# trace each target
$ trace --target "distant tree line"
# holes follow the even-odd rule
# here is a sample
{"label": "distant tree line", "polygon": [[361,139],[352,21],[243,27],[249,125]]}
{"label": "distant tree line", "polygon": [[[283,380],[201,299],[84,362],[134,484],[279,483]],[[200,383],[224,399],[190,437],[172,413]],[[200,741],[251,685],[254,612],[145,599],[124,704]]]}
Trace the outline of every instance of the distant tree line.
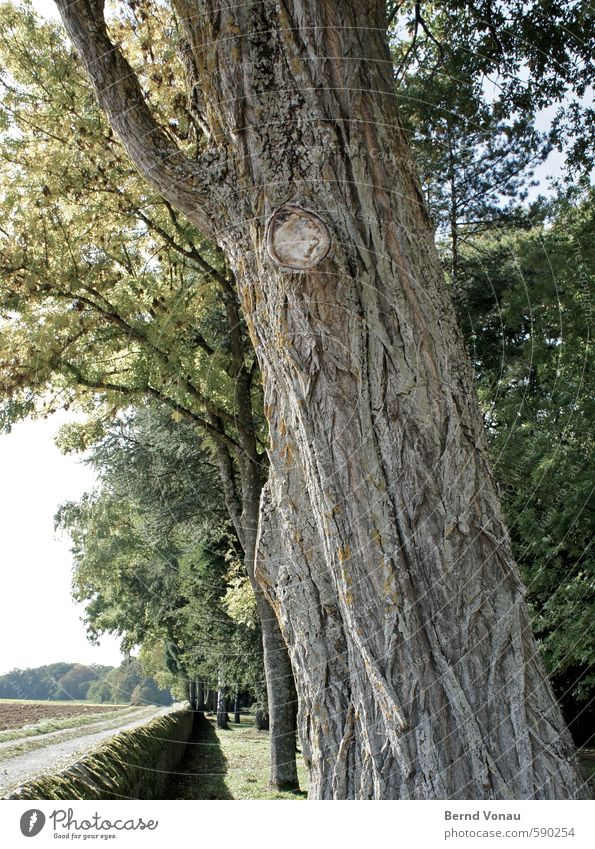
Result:
{"label": "distant tree line", "polygon": [[0,698],[7,699],[88,701],[92,703],[124,704],[141,705],[145,704],[168,705],[174,700],[168,690],[160,688],[154,680],[143,675],[137,658],[128,658],[118,667],[61,662],[28,669],[16,669],[0,677]]}

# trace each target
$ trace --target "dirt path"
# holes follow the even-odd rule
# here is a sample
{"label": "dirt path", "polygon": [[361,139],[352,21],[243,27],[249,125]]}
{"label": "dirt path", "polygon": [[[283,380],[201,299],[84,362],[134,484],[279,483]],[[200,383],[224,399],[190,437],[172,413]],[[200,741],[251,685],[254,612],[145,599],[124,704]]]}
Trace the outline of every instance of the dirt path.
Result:
{"label": "dirt path", "polygon": [[[80,728],[74,725],[34,734],[26,733],[24,728],[21,735],[5,741],[0,741],[0,761],[4,752],[22,746],[33,748],[46,745],[47,741],[57,741],[71,737],[79,736],[85,731],[89,734],[105,728],[119,727],[133,718],[140,717],[140,712],[146,708],[129,707],[111,714],[84,715],[85,721],[92,715],[93,721],[83,723]],[[26,726],[27,730],[32,726]],[[15,733],[20,729],[14,729]]]}
{"label": "dirt path", "polygon": [[0,763],[0,796],[5,796],[19,785],[42,774],[57,772],[79,759],[82,755],[121,731],[133,728],[146,723],[157,716],[163,715],[172,710],[179,709],[179,704],[163,708],[155,707],[143,708],[141,716],[116,727],[90,733],[86,727],[81,728],[81,734],[75,738],[52,743],[46,746],[14,757]]}

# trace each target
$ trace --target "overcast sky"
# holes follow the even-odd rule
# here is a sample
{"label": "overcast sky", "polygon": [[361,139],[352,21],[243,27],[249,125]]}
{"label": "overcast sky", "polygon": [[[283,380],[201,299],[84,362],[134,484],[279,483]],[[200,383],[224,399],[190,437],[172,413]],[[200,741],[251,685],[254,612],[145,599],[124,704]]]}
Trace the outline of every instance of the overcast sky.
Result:
{"label": "overcast sky", "polygon": [[99,647],[92,646],[86,639],[84,626],[80,620],[82,608],[76,605],[70,595],[72,561],[67,538],[57,539],[53,529],[53,515],[61,502],[78,497],[93,485],[93,472],[72,457],[61,455],[54,443],[54,437],[60,425],[70,418],[64,413],[57,413],[48,420],[28,421],[17,424],[10,435],[0,435],[0,522],[2,591],[0,601],[0,674],[15,668],[25,668],[59,661],[118,665],[121,659],[117,641],[106,636]]}

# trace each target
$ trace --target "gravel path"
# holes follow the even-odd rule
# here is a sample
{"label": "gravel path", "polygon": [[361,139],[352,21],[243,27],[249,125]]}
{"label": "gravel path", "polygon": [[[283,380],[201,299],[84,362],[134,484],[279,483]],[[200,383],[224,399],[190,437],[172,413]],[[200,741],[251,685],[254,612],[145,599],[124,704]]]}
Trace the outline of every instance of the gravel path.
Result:
{"label": "gravel path", "polygon": [[58,742],[14,757],[0,763],[0,796],[4,796],[26,781],[44,774],[60,771],[76,761],[90,750],[119,732],[145,724],[157,716],[179,709],[180,704],[175,704],[170,707],[151,707],[143,710],[142,715],[117,727],[88,734],[88,728],[81,728],[81,735],[73,739]]}

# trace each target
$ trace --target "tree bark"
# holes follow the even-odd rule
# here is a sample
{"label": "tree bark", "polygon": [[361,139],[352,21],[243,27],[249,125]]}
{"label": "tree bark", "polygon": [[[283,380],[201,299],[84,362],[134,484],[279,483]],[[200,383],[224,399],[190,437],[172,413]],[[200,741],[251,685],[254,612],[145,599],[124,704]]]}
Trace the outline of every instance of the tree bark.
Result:
{"label": "tree bark", "polygon": [[191,678],[188,682],[188,697],[190,705],[192,710],[196,710],[196,681]]}
{"label": "tree bark", "polygon": [[196,681],[196,711],[199,712],[204,713],[206,708],[205,701],[205,687],[203,681]]}
{"label": "tree bark", "polygon": [[458,222],[459,212],[459,207],[453,146],[450,132],[448,137],[449,149],[449,185],[450,189],[449,206],[449,216],[451,251],[451,277],[453,286],[456,287],[458,283],[459,255],[459,226]]}
{"label": "tree bark", "polygon": [[[98,99],[116,133],[120,136],[132,160],[158,191],[181,211],[185,212],[204,234],[214,236],[213,219],[203,210],[208,198],[209,174],[220,167],[217,163],[219,155],[214,149],[208,150],[200,160],[190,161],[177,150],[169,135],[158,126],[145,102],[136,75],[122,54],[110,42],[105,25],[102,0],[78,0],[72,9],[58,0],[57,4],[70,37],[82,56],[97,92]],[[249,474],[243,476],[250,480],[259,464],[255,449],[249,382],[245,368],[240,367],[236,382],[236,404],[241,431],[240,437],[242,452],[240,463]],[[284,716],[281,706],[284,701],[273,694],[280,734],[271,737],[271,786],[287,787],[291,770],[288,764],[279,775],[274,764],[283,764],[286,753],[275,754],[277,742],[293,722],[293,707]],[[237,527],[239,512],[250,513],[252,501],[258,504],[260,489],[242,493],[242,508],[235,501],[235,494],[230,486],[230,468],[221,476],[231,520]],[[231,324],[231,342],[234,355],[243,366],[244,359],[239,337],[239,320]],[[268,655],[265,646],[264,661],[268,686],[274,688],[277,676],[273,670],[266,670]],[[254,560],[254,550],[245,549],[248,573],[254,590],[255,582],[250,567]],[[266,609],[266,617],[271,619],[271,608],[264,597],[258,609]],[[233,300],[227,300],[228,310],[233,312]],[[297,785],[297,770],[294,763],[293,773]]]}
{"label": "tree bark", "polygon": [[224,684],[221,676],[219,676],[218,683],[216,708],[217,726],[221,729],[227,730],[228,726],[227,701],[227,688]]}
{"label": "tree bark", "polygon": [[[273,608],[255,577],[255,552],[259,521],[259,506],[263,480],[263,470],[257,453],[249,378],[243,365],[244,357],[239,336],[240,318],[235,301],[227,300],[228,321],[232,350],[237,366],[235,401],[236,408],[244,423],[239,435],[242,446],[242,453],[235,465],[240,471],[241,499],[237,496],[234,475],[234,466],[228,449],[220,444],[215,448],[227,506],[244,553],[244,566],[254,593],[262,632],[263,654],[270,722],[270,786],[279,789],[299,789],[295,749],[295,688],[290,660]],[[268,557],[267,553],[261,544],[261,557]],[[293,743],[290,750],[289,739]],[[288,694],[294,697],[288,700]]]}
{"label": "tree bark", "polygon": [[257,597],[260,613],[263,637],[263,646],[267,661],[265,666],[268,700],[268,723],[270,743],[271,769],[271,777],[270,784],[278,789],[299,789],[296,760],[296,697],[293,672],[287,648],[271,606],[267,603],[265,608],[263,603],[264,595],[260,588]]}
{"label": "tree bark", "polygon": [[[299,789],[296,759],[296,727],[295,708],[296,698],[292,667],[287,648],[278,623],[275,610],[255,575],[255,563],[259,517],[260,488],[253,487],[257,500],[253,504],[252,520],[244,513],[243,522],[245,541],[245,565],[255,596],[262,633],[264,667],[266,680],[270,737],[270,786],[281,789]],[[262,539],[259,547],[261,560],[274,563],[278,549],[272,537],[267,543]]]}
{"label": "tree bark", "polygon": [[131,95],[125,122],[115,122],[111,88],[123,85],[121,64],[97,55],[112,44],[83,26],[90,0],[57,0],[70,34],[84,56],[104,106],[134,161],[152,183],[200,227],[209,214],[209,231],[227,254],[237,280],[245,314],[262,371],[270,436],[271,479],[262,498],[263,521],[275,519],[281,556],[259,561],[257,573],[289,647],[300,700],[299,726],[313,798],[526,799],[578,798],[585,795],[571,742],[536,651],[518,571],[513,560],[488,463],[472,375],[438,263],[432,231],[397,114],[391,61],[385,38],[385,4],[379,0],[289,0],[282,4],[260,2],[223,7],[198,0],[175,0],[191,56],[191,102],[200,124],[208,129],[207,151],[196,167],[210,190],[207,204],[202,184],[191,209],[186,167],[179,170],[184,196],[166,168],[160,173],[152,141],[144,151],[139,135],[149,118]]}
{"label": "tree bark", "polygon": [[210,689],[208,692],[208,696],[207,700],[208,712],[216,714],[217,706],[217,690]]}
{"label": "tree bark", "polygon": [[255,724],[258,730],[262,730],[269,731],[269,717],[268,712],[265,712],[261,709],[257,709],[255,716]]}
{"label": "tree bark", "polygon": [[240,701],[240,696],[239,689],[237,686],[236,688],[234,700],[234,724],[241,724]]}

